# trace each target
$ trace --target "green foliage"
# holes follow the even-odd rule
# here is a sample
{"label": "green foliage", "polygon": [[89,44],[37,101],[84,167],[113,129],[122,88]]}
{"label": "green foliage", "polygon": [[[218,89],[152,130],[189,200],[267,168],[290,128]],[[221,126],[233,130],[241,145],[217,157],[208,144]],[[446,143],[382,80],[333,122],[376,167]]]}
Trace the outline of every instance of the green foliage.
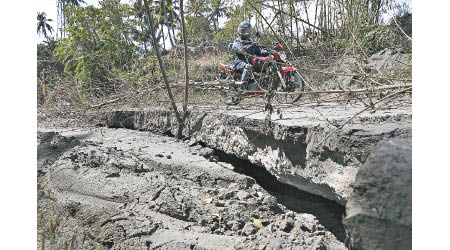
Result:
{"label": "green foliage", "polygon": [[205,16],[205,14],[208,15],[206,14],[212,10],[208,4],[211,1],[209,0],[190,0],[192,1],[188,1],[188,5],[187,12],[193,14],[191,15],[196,17],[201,16]]}
{"label": "green foliage", "polygon": [[105,87],[109,83],[114,80],[114,75],[110,74],[111,70],[115,68],[124,69],[135,57],[136,46],[132,42],[130,38],[132,28],[135,23],[129,18],[132,14],[132,10],[130,6],[126,4],[122,5],[119,0],[105,0],[100,2],[101,8],[67,6],[65,10],[67,21],[67,29],[69,37],[61,40],[58,44],[56,49],[58,58],[65,64],[65,72],[74,76],[84,89]]}
{"label": "green foliage", "polygon": [[[222,41],[230,41],[238,37],[237,30],[238,24],[245,20],[254,24],[254,33],[258,28],[262,36],[258,38],[253,34],[252,38],[263,44],[272,46],[278,41],[300,58],[305,58],[305,64],[312,62],[321,62],[338,55],[352,54],[354,45],[357,53],[363,53],[369,56],[385,48],[392,48],[407,53],[411,52],[411,43],[391,20],[390,25],[381,26],[378,20],[386,5],[385,1],[319,1],[319,7],[316,13],[309,11],[309,22],[319,27],[323,32],[295,20],[295,16],[305,20],[304,8],[317,1],[307,1],[307,5],[300,1],[278,1],[274,9],[268,8],[265,3],[252,1],[255,8],[265,14],[270,11],[267,21],[271,23],[275,33],[267,27],[266,21],[245,1],[236,4],[238,0],[185,0],[185,13],[188,43],[192,46],[204,45],[214,35],[214,42],[223,45]],[[46,43],[38,45],[38,84],[45,84],[50,89],[52,85],[71,84],[70,89],[76,89],[76,96],[102,95],[136,86],[161,83],[161,76],[159,66],[152,49],[149,23],[142,0],[130,1],[131,5],[121,4],[119,0],[102,0],[99,7],[81,7],[78,0],[74,0],[65,6],[64,12],[67,38],[56,41],[48,39]],[[172,47],[182,45],[179,1],[171,0],[149,0],[155,21],[154,26],[157,42],[168,46],[168,38]],[[217,65],[212,65],[226,58],[220,58],[213,61],[207,53],[201,53],[194,59],[189,61],[190,80],[212,80],[217,74]],[[184,65],[180,56],[174,56],[170,50],[163,58],[169,81],[175,82],[184,80]],[[411,13],[402,12],[397,15],[397,22],[408,35],[412,34],[411,25]],[[37,30],[47,37],[52,31],[45,23],[52,21],[41,15]],[[400,69],[391,73],[400,77],[410,74],[406,69]],[[219,27],[219,17],[228,19]],[[296,33],[298,24],[298,30],[304,31],[303,37]]]}
{"label": "green foliage", "polygon": [[214,27],[215,33],[217,33],[219,28],[219,18],[224,16],[228,14],[228,8],[226,5],[226,1],[222,0],[209,0],[210,2],[210,9],[211,11],[208,16],[209,20],[212,21]]}
{"label": "green foliage", "polygon": [[229,41],[237,38],[238,34],[237,33],[237,28],[240,22],[247,20],[245,18],[245,9],[241,6],[237,6],[233,7],[229,12],[229,21],[227,22],[226,23],[224,28],[220,31],[218,33],[215,38],[216,41]]}
{"label": "green foliage", "polygon": [[[412,36],[412,14],[407,12],[403,12],[394,17],[400,27],[408,36]],[[393,18],[392,19],[389,24],[393,27],[397,27]]]}
{"label": "green foliage", "polygon": [[209,35],[213,34],[213,31],[210,26],[210,21],[204,16],[202,15],[198,16],[187,16],[186,19],[186,30],[189,34],[193,34],[187,37],[194,38],[192,39],[187,38],[192,41],[197,39],[206,37]]}
{"label": "green foliage", "polygon": [[331,40],[331,47],[338,51],[339,52],[343,52],[348,45],[348,40],[346,39],[335,37],[329,40]]}
{"label": "green foliage", "polygon": [[37,75],[38,79],[44,80],[45,78],[44,74],[45,71],[54,70],[56,73],[61,74],[63,73],[64,67],[62,63],[58,61],[56,57],[54,55],[54,51],[56,47],[57,42],[52,38],[50,38],[50,39],[44,42],[37,45]]}
{"label": "green foliage", "polygon": [[[389,75],[395,78],[402,79],[411,79],[412,77],[412,67],[396,62],[396,63],[392,69],[390,70]],[[404,63],[411,64],[412,60],[411,54],[410,54],[407,59],[409,59]]]}
{"label": "green foliage", "polygon": [[[224,16],[230,17],[230,8],[226,5],[230,0],[194,0],[189,2],[188,11],[191,15],[186,16],[186,29],[189,37],[194,37],[193,41],[194,40],[219,33],[223,31],[219,31],[219,18],[226,17]],[[226,25],[231,22],[235,23],[236,22],[232,16],[229,21],[227,21]]]}
{"label": "green foliage", "polygon": [[397,67],[392,69],[390,75],[396,78],[403,79],[411,79],[412,75],[412,68],[410,67]]}
{"label": "green foliage", "polygon": [[46,41],[37,45],[37,83],[38,99],[39,103],[43,103],[44,99],[42,90],[44,84],[46,89],[53,89],[58,78],[62,77],[64,70],[64,66],[54,55],[54,51],[57,43],[52,37]]}
{"label": "green foliage", "polygon": [[365,53],[369,56],[382,50],[386,48],[389,48],[403,52],[410,53],[411,51],[411,45],[409,42],[399,30],[394,27],[390,26],[371,25],[362,27],[357,38],[359,44],[364,53]]}
{"label": "green foliage", "polygon": [[127,82],[131,83],[134,85],[145,85],[157,83],[161,81],[159,72],[159,68],[158,63],[156,58],[152,56],[148,56],[140,60],[135,61],[135,63],[131,64],[130,69],[126,72],[118,72],[126,83]]}

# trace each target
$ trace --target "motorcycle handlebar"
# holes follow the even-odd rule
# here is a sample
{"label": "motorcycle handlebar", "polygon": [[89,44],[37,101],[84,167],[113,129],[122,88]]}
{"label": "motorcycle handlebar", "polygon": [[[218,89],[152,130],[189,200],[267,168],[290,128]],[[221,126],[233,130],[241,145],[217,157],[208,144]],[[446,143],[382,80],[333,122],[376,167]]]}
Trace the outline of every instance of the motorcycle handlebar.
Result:
{"label": "motorcycle handlebar", "polygon": [[267,45],[263,44],[260,43],[255,41],[252,45],[252,47],[255,46],[265,49],[268,51],[274,51],[272,50],[279,51],[277,47],[278,44],[281,44],[278,42],[276,42],[274,47],[271,47]]}

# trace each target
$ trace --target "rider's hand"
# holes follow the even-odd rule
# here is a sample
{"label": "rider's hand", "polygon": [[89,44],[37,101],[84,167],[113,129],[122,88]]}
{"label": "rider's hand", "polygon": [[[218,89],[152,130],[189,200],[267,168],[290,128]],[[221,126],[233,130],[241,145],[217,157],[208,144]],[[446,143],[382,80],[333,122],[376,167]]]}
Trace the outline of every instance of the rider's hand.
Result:
{"label": "rider's hand", "polygon": [[263,49],[261,49],[261,56],[268,56],[269,54],[269,52],[267,50]]}

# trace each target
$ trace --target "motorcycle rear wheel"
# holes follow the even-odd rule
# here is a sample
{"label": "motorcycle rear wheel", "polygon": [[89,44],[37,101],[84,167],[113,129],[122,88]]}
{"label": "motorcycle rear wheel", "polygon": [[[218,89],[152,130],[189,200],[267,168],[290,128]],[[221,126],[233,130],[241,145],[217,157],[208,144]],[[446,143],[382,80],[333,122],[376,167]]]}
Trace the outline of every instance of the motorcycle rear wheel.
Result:
{"label": "motorcycle rear wheel", "polygon": [[[302,78],[298,72],[294,71],[288,71],[285,75],[284,80],[287,88],[283,88],[280,83],[280,87],[276,90],[279,92],[302,92],[304,89],[304,82]],[[301,96],[301,94],[292,94],[294,95],[288,94],[277,94],[276,93],[275,98],[279,103],[284,104],[291,104],[299,100]]]}

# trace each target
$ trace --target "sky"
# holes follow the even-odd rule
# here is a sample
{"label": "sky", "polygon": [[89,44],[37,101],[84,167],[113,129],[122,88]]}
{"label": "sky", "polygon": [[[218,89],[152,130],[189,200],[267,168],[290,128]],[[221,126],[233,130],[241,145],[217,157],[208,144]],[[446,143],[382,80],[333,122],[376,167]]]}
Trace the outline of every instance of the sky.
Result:
{"label": "sky", "polygon": [[[57,11],[56,0],[38,0],[35,5],[36,12],[45,12],[47,16],[48,19],[52,19],[53,21],[48,23],[53,27],[54,33],[53,31],[52,35],[55,35],[56,31],[57,21]],[[84,6],[93,5],[97,7],[99,6],[98,4],[99,0],[83,0],[87,3],[81,5]],[[42,36],[38,35],[38,41],[40,42],[46,39]]]}
{"label": "sky", "polygon": [[[52,19],[53,21],[49,23],[53,27],[54,31],[51,35],[54,35],[56,31],[57,21],[57,13],[56,0],[38,0],[35,2],[35,6],[36,12],[45,12],[47,16],[48,19]],[[85,6],[92,5],[96,7],[99,7],[99,1],[101,0],[85,0],[83,1],[87,3],[85,4],[81,4],[81,6]],[[40,42],[46,39],[38,35],[38,41]],[[122,3],[126,3],[130,2],[130,0],[121,0]]]}
{"label": "sky", "polygon": [[[36,12],[40,12],[44,11],[47,15],[47,18],[54,20],[50,24],[52,25],[54,32],[51,34],[54,35],[56,31],[57,21],[57,15],[56,0],[38,0],[36,3]],[[84,6],[92,5],[99,8],[99,0],[83,0],[87,3],[81,5]],[[395,0],[396,2],[401,4],[404,3],[411,7],[411,0]],[[389,12],[382,16],[386,20],[393,14]],[[38,35],[38,41],[41,42],[46,39],[42,36]],[[220,18],[219,23],[220,21],[222,27],[225,20],[225,18]],[[122,3],[129,3],[133,0],[121,0]],[[310,8],[309,13],[313,13],[313,8],[311,4]],[[265,11],[268,13],[273,14],[270,10]]]}

